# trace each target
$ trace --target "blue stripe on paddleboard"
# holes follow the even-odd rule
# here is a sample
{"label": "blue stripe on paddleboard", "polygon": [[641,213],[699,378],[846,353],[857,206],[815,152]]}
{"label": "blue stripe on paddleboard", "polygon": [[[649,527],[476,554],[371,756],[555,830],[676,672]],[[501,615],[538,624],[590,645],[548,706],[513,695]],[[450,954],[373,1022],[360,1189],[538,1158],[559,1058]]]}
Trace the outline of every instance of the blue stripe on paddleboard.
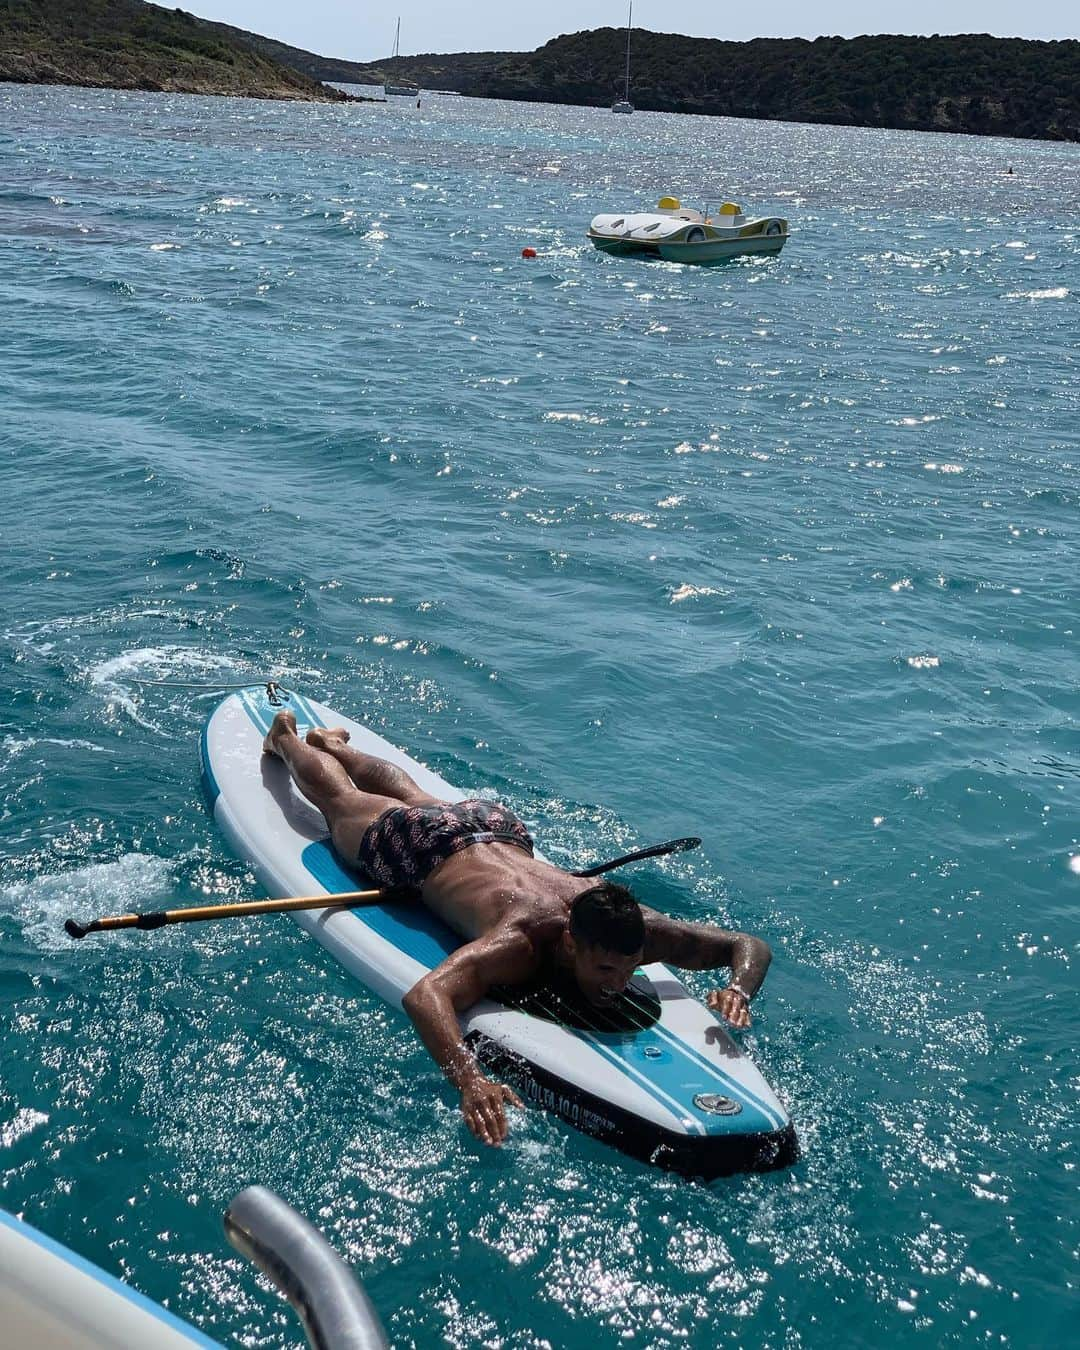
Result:
{"label": "blue stripe on paddleboard", "polygon": [[737,1077],[727,1072],[718,1064],[710,1060],[693,1046],[685,1041],[677,1040],[668,1029],[659,1024],[655,1029],[660,1040],[667,1039],[678,1045],[681,1052],[712,1080],[712,1091],[717,1086],[723,1089],[724,1094],[742,1102],[745,1109],[749,1108],[761,1116],[769,1130],[781,1129],[788,1123],[783,1114]]}
{"label": "blue stripe on paddleboard", "polygon": [[238,696],[241,704],[261,734],[265,735],[269,730],[269,721],[264,712],[265,690],[259,688],[242,690]]}
{"label": "blue stripe on paddleboard", "polygon": [[324,724],[305,697],[293,691],[282,691],[288,694],[288,702],[278,706],[271,705],[264,686],[253,686],[239,691],[240,702],[260,732],[265,735],[268,731],[276,713],[284,709],[292,711],[297,718],[298,730],[302,731],[311,727],[320,727]]}
{"label": "blue stripe on paddleboard", "polygon": [[700,1135],[707,1134],[705,1126],[691,1114],[687,1103],[679,1096],[674,1096],[666,1089],[670,1088],[677,1092],[685,1089],[685,1083],[674,1083],[660,1060],[643,1059],[643,1064],[648,1066],[647,1074],[630,1062],[628,1051],[632,1048],[641,1054],[649,1032],[635,1033],[630,1044],[604,1041],[599,1034],[571,1030],[572,1034],[587,1044],[622,1073],[636,1080],[653,1099],[666,1106],[687,1131]]}
{"label": "blue stripe on paddleboard", "polygon": [[314,713],[307,701],[290,690],[288,703],[276,706],[270,704],[265,688],[261,686],[254,686],[240,691],[239,697],[243,706],[260,732],[265,735],[269,730],[274,717],[278,711],[285,709],[292,710],[297,717],[298,728],[301,732],[311,726],[322,726],[321,720]]}
{"label": "blue stripe on paddleboard", "polygon": [[[662,1097],[677,1104],[677,1113],[684,1122],[690,1117],[697,1132],[712,1135],[738,1135],[773,1131],[776,1126],[771,1116],[752,1100],[738,1082],[716,1073],[715,1067],[697,1056],[689,1045],[657,1025],[637,1033],[632,1037],[603,1037],[589,1033],[584,1037],[608,1058],[642,1081],[653,1084]],[[704,1111],[693,1103],[694,1095],[716,1093],[718,1086],[724,1086],[724,1094],[742,1103],[743,1110],[735,1116],[723,1116]],[[660,1051],[659,1057],[651,1058],[645,1054],[649,1048]],[[641,1057],[640,1069],[633,1062]]]}
{"label": "blue stripe on paddleboard", "polygon": [[204,726],[200,740],[200,755],[202,784],[212,814],[216,802],[220,794],[220,788],[212,769],[210,761],[208,741],[209,720]]}
{"label": "blue stripe on paddleboard", "polygon": [[323,727],[323,721],[315,712],[306,697],[293,691],[289,691],[291,699],[294,704],[294,711],[298,712],[298,721],[312,727]]}
{"label": "blue stripe on paddleboard", "polygon": [[[461,945],[461,939],[419,901],[413,903],[392,903],[369,906],[349,911],[358,921],[390,942],[401,951],[430,969],[434,968]],[[332,893],[356,889],[358,877],[346,872],[329,842],[317,841],[304,848],[302,861],[314,879]],[[361,875],[360,880],[370,885]]]}
{"label": "blue stripe on paddleboard", "polygon": [[[96,1266],[86,1259],[22,1221],[0,1210],[0,1225],[12,1230],[63,1261],[71,1267],[94,1279],[97,1283],[153,1317],[193,1344],[208,1350],[221,1350],[220,1343],[209,1339],[199,1331],[130,1286]],[[60,1290],[54,1292],[59,1296]]]}
{"label": "blue stripe on paddleboard", "polygon": [[686,1055],[692,1058],[721,1084],[725,1086],[725,1094],[734,1097],[752,1105],[770,1122],[770,1127],[777,1130],[788,1125],[788,1119],[781,1109],[769,1103],[740,1080],[725,1072],[721,1066],[712,1062],[702,1055],[692,1046],[673,1037],[669,1030],[658,1023],[656,1030],[660,1037],[674,1040]]}

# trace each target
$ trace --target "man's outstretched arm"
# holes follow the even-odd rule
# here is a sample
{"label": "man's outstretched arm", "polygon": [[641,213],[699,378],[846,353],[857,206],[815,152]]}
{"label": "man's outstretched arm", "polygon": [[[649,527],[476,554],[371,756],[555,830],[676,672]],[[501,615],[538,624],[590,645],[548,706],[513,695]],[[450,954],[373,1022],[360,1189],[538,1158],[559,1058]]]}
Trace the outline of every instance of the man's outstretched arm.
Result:
{"label": "man's outstretched arm", "polygon": [[456,950],[405,994],[403,1006],[432,1057],[461,1095],[461,1110],[471,1131],[479,1140],[492,1145],[501,1143],[507,1134],[505,1102],[522,1107],[522,1102],[509,1087],[488,1080],[464,1040],[458,1016],[482,998],[493,985],[520,983],[535,973],[536,959],[532,945],[520,931],[495,931]]}
{"label": "man's outstretched arm", "polygon": [[726,966],[731,968],[732,976],[726,988],[710,990],[706,1000],[707,1006],[718,1012],[735,1027],[744,1028],[750,1025],[749,1003],[762,983],[771,960],[771,950],[766,942],[749,934],[724,930],[710,925],[683,922],[643,906],[646,928],[645,960],[663,962],[684,969],[703,970]]}

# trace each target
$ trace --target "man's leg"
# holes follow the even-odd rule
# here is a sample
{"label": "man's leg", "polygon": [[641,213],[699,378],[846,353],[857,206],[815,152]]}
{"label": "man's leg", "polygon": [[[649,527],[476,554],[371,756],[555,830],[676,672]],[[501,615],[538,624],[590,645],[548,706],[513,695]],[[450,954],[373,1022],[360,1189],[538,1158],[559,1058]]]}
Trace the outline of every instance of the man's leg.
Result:
{"label": "man's leg", "polygon": [[401,798],[360,789],[353,781],[337,757],[300,739],[297,734],[295,717],[290,711],[281,711],[276,716],[264,743],[264,752],[283,759],[299,791],[322,812],[327,821],[335,849],[347,861],[355,861],[363,833],[385,811],[402,803]]}
{"label": "man's leg", "polygon": [[307,744],[333,757],[344,769],[355,786],[363,792],[393,798],[406,805],[413,806],[439,804],[443,799],[432,796],[422,790],[405,770],[387,760],[357,750],[347,743],[348,733],[341,729],[314,728],[306,734]]}

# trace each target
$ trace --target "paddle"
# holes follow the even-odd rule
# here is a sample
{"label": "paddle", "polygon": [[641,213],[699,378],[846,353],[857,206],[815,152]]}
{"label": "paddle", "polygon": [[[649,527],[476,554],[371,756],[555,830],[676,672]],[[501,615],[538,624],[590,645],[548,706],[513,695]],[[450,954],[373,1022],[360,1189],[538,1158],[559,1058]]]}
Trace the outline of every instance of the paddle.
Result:
{"label": "paddle", "polygon": [[171,924],[319,908],[326,908],[378,903],[389,899],[392,892],[381,890],[364,890],[315,896],[285,898],[205,906],[196,906],[173,910],[105,916],[82,926],[73,919],[66,920],[64,927],[70,938],[80,939],[93,932],[118,930],[127,928],[154,929]]}
{"label": "paddle", "polygon": [[[376,904],[393,898],[393,891],[374,889],[313,896],[272,899],[140,913],[133,913],[100,917],[83,926],[73,919],[66,920],[64,927],[70,937],[79,940],[91,933],[133,928],[148,930],[172,924],[302,910]],[[700,839],[689,837],[656,845],[571,874],[580,877],[592,877],[639,860],[694,848],[700,844]]]}
{"label": "paddle", "polygon": [[694,849],[702,843],[701,839],[696,837],[685,837],[641,849],[587,869],[572,871],[571,875],[584,878],[592,877],[631,863],[649,858]]}

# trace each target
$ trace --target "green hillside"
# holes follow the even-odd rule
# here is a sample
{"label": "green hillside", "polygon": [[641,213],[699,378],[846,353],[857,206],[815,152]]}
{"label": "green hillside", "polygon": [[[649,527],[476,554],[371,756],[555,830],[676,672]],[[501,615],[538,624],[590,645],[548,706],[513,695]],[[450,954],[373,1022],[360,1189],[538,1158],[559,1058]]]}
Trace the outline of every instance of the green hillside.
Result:
{"label": "green hillside", "polygon": [[209,25],[180,10],[165,10],[138,0],[0,0],[0,80],[289,99],[341,101],[346,97],[306,75],[278,63],[240,41],[212,31]]}
{"label": "green hillside", "polygon": [[[376,65],[322,56],[261,35],[218,22],[202,21],[205,27],[247,45],[277,62],[319,80],[343,83],[380,85],[404,78],[404,65],[417,58],[390,58]],[[444,57],[435,55],[421,58],[430,77],[426,82],[428,88],[444,87],[440,77],[450,78],[450,74],[472,76],[490,71],[495,65],[520,54],[493,52],[489,53],[461,53]]]}
{"label": "green hillside", "polygon": [[[799,121],[1070,140],[1080,140],[1080,41],[1041,42],[976,35],[937,37],[876,36],[855,38],[761,39],[740,43],[633,30],[631,98],[638,109]],[[494,53],[407,57],[358,68],[365,79],[409,80],[428,87],[449,87],[470,95],[605,106],[622,93],[625,64],[625,30],[607,28],[558,37],[532,53]]]}

